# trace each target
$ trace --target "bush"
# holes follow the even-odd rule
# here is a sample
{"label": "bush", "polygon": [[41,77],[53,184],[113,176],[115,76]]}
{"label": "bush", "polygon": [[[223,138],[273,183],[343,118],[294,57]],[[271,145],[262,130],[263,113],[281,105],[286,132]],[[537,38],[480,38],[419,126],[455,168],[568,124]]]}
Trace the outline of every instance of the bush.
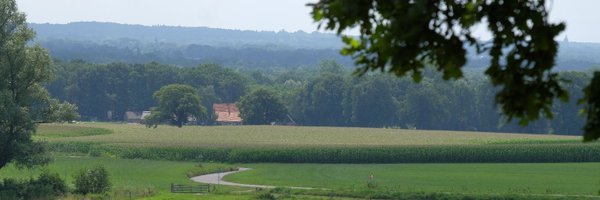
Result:
{"label": "bush", "polygon": [[51,173],[47,171],[43,171],[40,175],[37,181],[32,185],[37,185],[40,187],[48,187],[51,191],[54,196],[60,196],[65,194],[68,192],[68,188],[64,180],[61,179],[57,173]]}
{"label": "bush", "polygon": [[259,200],[276,200],[275,196],[269,192],[262,192],[258,194],[257,193],[256,199]]}
{"label": "bush", "polygon": [[111,188],[111,184],[109,179],[109,175],[106,169],[102,165],[89,170],[87,169],[81,169],[74,177],[75,193],[82,194],[86,194],[90,193],[95,194],[100,194],[108,192]]}
{"label": "bush", "polygon": [[44,171],[37,179],[24,180],[6,179],[0,182],[0,199],[56,199],[56,197],[65,195],[67,193],[68,189],[64,181],[55,173],[49,173],[48,171]]}

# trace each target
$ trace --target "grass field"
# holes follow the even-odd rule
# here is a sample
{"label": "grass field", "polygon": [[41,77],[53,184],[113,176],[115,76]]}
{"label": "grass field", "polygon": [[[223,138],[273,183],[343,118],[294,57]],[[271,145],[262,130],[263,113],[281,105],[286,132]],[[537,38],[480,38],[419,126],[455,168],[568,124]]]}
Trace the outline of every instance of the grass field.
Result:
{"label": "grass field", "polygon": [[243,166],[253,168],[253,170],[226,176],[226,180],[243,183],[288,186],[301,186],[336,189],[336,188],[367,189],[368,175],[373,174],[375,182],[379,188],[392,188],[400,191],[417,192],[421,191],[428,192],[482,193],[521,194],[560,194],[597,195],[600,190],[600,163],[545,163],[543,164],[378,164],[374,165],[370,164],[248,164]]}
{"label": "grass field", "polygon": [[[216,163],[206,163],[199,167],[198,163],[188,162],[119,159],[103,158],[77,157],[63,157],[59,156],[48,166],[31,169],[18,169],[11,165],[0,170],[0,178],[14,178],[21,179],[36,178],[42,170],[47,170],[54,173],[58,173],[72,189],[73,187],[73,175],[79,170],[83,168],[89,168],[101,165],[105,167],[109,173],[111,181],[113,185],[113,194],[128,197],[128,192],[131,191],[134,197],[146,196],[152,199],[197,199],[197,195],[173,194],[168,191],[171,183],[191,185],[198,184],[193,182],[188,178],[188,174],[200,174],[217,171],[230,167],[231,165]],[[207,195],[206,199],[248,199],[249,197],[237,195]],[[231,190],[231,187],[220,188],[226,190]]]}
{"label": "grass field", "polygon": [[[284,126],[185,126],[181,128],[166,126],[160,126],[156,129],[148,128],[142,125],[99,123],[83,123],[79,124],[43,124],[39,126],[37,137],[52,142],[94,142],[136,146],[183,147],[266,147],[278,146],[293,147],[320,146],[339,147],[374,146],[427,145],[497,144],[502,143],[533,143],[556,142],[578,142],[582,138],[578,136],[542,135],[522,134],[503,134],[479,132],[441,131],[370,128],[318,127]],[[95,128],[101,130],[107,130],[113,134],[84,134],[80,132],[95,132],[88,129]],[[97,132],[106,133],[106,131],[94,131]],[[64,133],[57,134],[63,129]]]}
{"label": "grass field", "polygon": [[[236,182],[284,186],[305,186],[350,191],[367,190],[368,175],[373,174],[377,189],[414,193],[425,192],[444,192],[470,194],[535,194],[548,195],[557,194],[580,195],[597,195],[600,188],[600,163],[547,163],[543,164],[240,164],[253,170],[227,176],[225,179]],[[191,171],[198,171],[197,163],[164,161],[77,157],[57,157],[55,161],[45,169],[56,172],[70,184],[72,183],[72,175],[81,168],[103,165],[109,171],[115,192],[124,191],[133,191],[139,193],[146,191],[154,191],[150,199],[198,199],[197,195],[170,194],[168,190],[170,183],[194,184],[185,175]],[[28,178],[37,176],[42,169],[18,169],[11,166],[0,170],[0,177]],[[254,199],[254,193],[241,192],[243,193],[219,193],[202,196],[202,199]],[[208,163],[203,165],[206,171],[229,165]],[[229,191],[233,188],[223,188]]]}
{"label": "grass field", "polygon": [[[178,162],[164,161],[142,160],[102,158],[78,157],[56,157],[54,162],[47,167],[30,169],[18,169],[12,166],[0,169],[0,177],[28,178],[35,177],[44,169],[57,173],[70,184],[74,181],[72,175],[82,168],[90,168],[100,165],[106,167],[109,172],[112,181],[115,188],[150,188],[159,191],[168,191],[170,183],[188,184],[192,183],[185,174],[200,170],[194,162]],[[213,168],[217,166],[221,167],[224,164],[205,164],[202,168]]]}

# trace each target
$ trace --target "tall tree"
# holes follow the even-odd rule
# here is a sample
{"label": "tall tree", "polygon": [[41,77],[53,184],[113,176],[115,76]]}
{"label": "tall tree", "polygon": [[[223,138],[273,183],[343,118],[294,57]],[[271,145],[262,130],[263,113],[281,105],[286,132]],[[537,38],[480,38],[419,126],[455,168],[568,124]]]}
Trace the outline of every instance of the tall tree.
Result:
{"label": "tall tree", "polygon": [[[311,5],[313,18],[327,29],[336,31],[340,34],[349,29],[358,28],[360,34],[359,38],[343,36],[344,46],[342,53],[353,57],[359,68],[356,72],[363,74],[372,70],[386,71],[402,77],[410,71],[415,81],[419,81],[424,67],[431,64],[441,71],[444,79],[454,79],[463,77],[462,68],[466,63],[467,46],[473,47],[479,54],[486,53],[491,57],[491,62],[486,72],[492,84],[500,87],[494,99],[509,120],[516,117],[521,125],[525,125],[530,121],[544,117],[553,118],[552,108],[555,97],[563,101],[568,101],[568,93],[561,87],[557,72],[550,70],[554,67],[558,43],[553,39],[565,29],[565,24],[549,22],[547,5],[545,0],[500,1],[470,0],[463,1],[445,0],[359,0],[355,1],[335,0],[322,0]],[[582,101],[587,102],[588,121],[585,127],[585,140],[597,140],[600,136],[600,109],[596,109],[600,99],[595,96],[600,87],[600,81],[592,81],[592,85],[586,88],[586,97]],[[474,36],[472,29],[485,21],[492,36],[491,42],[478,41]],[[594,80],[600,80],[600,73],[596,73]]]}
{"label": "tall tree", "polygon": [[343,76],[338,74],[325,73],[308,83],[308,84],[300,93],[294,106],[301,116],[302,121],[306,124],[311,125],[315,125],[338,126],[343,125],[348,121],[344,117],[344,106],[342,103],[345,99],[348,92],[348,86],[347,82]]}
{"label": "tall tree", "polygon": [[206,108],[202,105],[200,96],[199,96],[197,91],[191,86],[178,84],[172,84],[162,87],[159,91],[155,92],[154,97],[158,104],[159,105],[151,110],[151,115],[146,118],[148,127],[156,127],[160,122],[166,121],[170,124],[175,126],[180,127],[189,122],[188,118],[191,117],[197,120],[204,118],[206,115]]}
{"label": "tall tree", "polygon": [[285,119],[287,112],[287,110],[284,105],[281,101],[279,97],[277,97],[275,93],[267,89],[259,88],[242,97],[238,104],[240,110],[240,114],[245,124],[268,124],[274,122],[281,121]]}
{"label": "tall tree", "polygon": [[27,45],[34,37],[34,32],[27,27],[25,14],[18,12],[15,0],[0,0],[0,78],[0,132],[0,168],[13,161],[17,164],[23,166],[31,166],[48,162],[49,158],[45,156],[42,143],[33,141],[30,136],[36,131],[36,126],[33,120],[35,113],[29,112],[33,102],[47,100],[48,96],[42,84],[50,80],[49,57],[42,47]]}
{"label": "tall tree", "polygon": [[372,127],[381,127],[393,125],[398,119],[398,103],[391,94],[390,83],[385,80],[385,77],[381,76],[375,76],[373,77],[369,77],[364,81],[355,86],[352,91],[351,97],[352,115],[351,120],[354,125]]}

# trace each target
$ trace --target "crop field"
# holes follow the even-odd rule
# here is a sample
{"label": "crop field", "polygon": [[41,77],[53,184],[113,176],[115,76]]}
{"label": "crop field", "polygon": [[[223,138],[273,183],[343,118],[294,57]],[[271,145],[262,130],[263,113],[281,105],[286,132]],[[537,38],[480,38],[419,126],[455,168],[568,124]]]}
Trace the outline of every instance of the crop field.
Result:
{"label": "crop field", "polygon": [[375,164],[247,164],[242,166],[253,168],[252,170],[226,176],[226,180],[243,183],[286,186],[299,186],[336,189],[343,188],[351,190],[367,189],[369,174],[374,176],[374,182],[378,188],[386,188],[400,191],[419,192],[487,193],[514,194],[560,194],[597,195],[600,188],[600,163],[548,163],[540,164],[524,163],[516,164],[509,164]]}
{"label": "crop field", "polygon": [[[510,143],[548,143],[579,142],[582,137],[574,136],[518,134],[503,134],[479,132],[435,131],[374,128],[317,127],[283,126],[185,126],[181,128],[166,126],[160,126],[156,129],[148,128],[142,125],[126,124],[94,123],[83,123],[81,124],[43,124],[39,126],[37,137],[52,142],[92,142],[134,146],[173,147],[302,147],[310,146],[329,147],[371,147],[413,145],[468,145]],[[100,134],[85,134],[80,132]],[[61,129],[66,133],[59,133]]]}
{"label": "crop field", "polygon": [[600,147],[599,143],[582,144],[578,136],[537,135],[527,134],[507,134],[472,132],[433,131],[363,128],[305,127],[277,126],[211,126],[207,127],[191,126],[180,128],[161,126],[156,129],[150,129],[140,125],[100,123],[86,123],[82,124],[44,124],[39,127],[37,139],[49,142],[50,150],[54,152],[73,153],[95,156],[118,157],[122,158],[184,161],[210,161],[240,163],[273,162],[288,163],[446,163],[501,162],[600,162]]}

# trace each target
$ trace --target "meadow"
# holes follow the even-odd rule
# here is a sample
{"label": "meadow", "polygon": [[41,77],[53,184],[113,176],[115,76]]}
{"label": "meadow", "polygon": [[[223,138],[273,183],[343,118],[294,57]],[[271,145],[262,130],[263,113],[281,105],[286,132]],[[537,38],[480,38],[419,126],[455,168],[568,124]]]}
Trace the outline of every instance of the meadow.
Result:
{"label": "meadow", "polygon": [[600,163],[504,163],[502,164],[246,164],[242,166],[253,168],[253,170],[234,174],[224,177],[229,181],[242,183],[285,186],[298,186],[347,190],[366,190],[369,180],[369,175],[373,175],[373,182],[381,189],[388,189],[407,192],[442,192],[474,194],[532,194],[543,195],[560,194],[583,195],[597,195],[600,190]]}
{"label": "meadow", "polygon": [[[53,173],[58,173],[61,178],[73,189],[73,175],[79,170],[99,166],[103,166],[108,170],[113,189],[112,196],[129,197],[130,193],[133,197],[140,198],[152,197],[157,199],[162,198],[170,198],[177,197],[177,199],[189,197],[193,199],[194,195],[178,194],[175,196],[169,192],[171,183],[191,185],[198,184],[191,181],[188,177],[193,176],[220,171],[229,171],[232,165],[216,163],[205,163],[201,164],[192,162],[179,162],[147,160],[118,159],[108,158],[99,158],[72,156],[56,156],[53,162],[46,166],[30,169],[26,168],[20,169],[10,165],[0,170],[0,177],[5,178],[14,178],[21,179],[36,178],[43,170],[47,170]],[[229,190],[232,188],[223,188]]]}

